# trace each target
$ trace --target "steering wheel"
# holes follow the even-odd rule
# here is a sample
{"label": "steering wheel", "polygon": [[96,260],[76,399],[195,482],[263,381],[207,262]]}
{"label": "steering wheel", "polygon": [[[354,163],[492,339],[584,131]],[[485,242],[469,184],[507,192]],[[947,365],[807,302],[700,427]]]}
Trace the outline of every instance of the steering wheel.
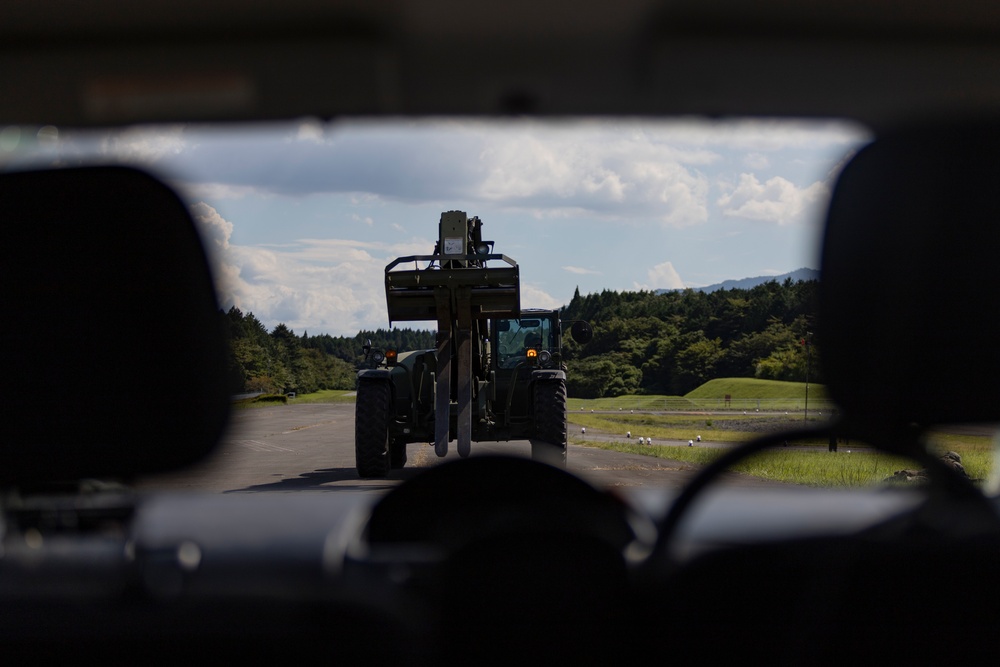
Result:
{"label": "steering wheel", "polygon": [[767,435],[731,449],[700,470],[681,491],[658,526],[657,539],[646,563],[648,573],[655,576],[666,574],[677,565],[674,554],[679,527],[697,497],[723,473],[735,464],[768,448],[796,439],[828,437],[833,434],[850,434],[851,438],[869,442],[880,451],[912,458],[927,469],[930,482],[929,501],[961,502],[972,507],[974,518],[987,522],[993,529],[997,529],[997,515],[987,497],[967,479],[960,476],[919,443],[919,433],[911,430],[883,430],[873,437],[868,429],[856,430],[843,423],[836,423],[817,428],[804,428]]}
{"label": "steering wheel", "polygon": [[464,459],[445,462],[420,473],[391,491],[373,508],[366,530],[368,543],[431,543],[452,548],[493,534],[524,531],[543,533],[556,530],[590,534],[622,551],[636,538],[648,538],[648,531],[635,523],[640,519],[614,496],[601,491],[565,470],[520,457],[492,455],[479,455]]}

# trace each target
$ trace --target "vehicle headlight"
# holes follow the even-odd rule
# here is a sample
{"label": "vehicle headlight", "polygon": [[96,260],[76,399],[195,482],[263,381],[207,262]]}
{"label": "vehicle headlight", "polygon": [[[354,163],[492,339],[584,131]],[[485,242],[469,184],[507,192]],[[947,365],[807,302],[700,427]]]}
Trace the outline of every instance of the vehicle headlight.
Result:
{"label": "vehicle headlight", "polygon": [[546,364],[551,361],[552,355],[548,350],[543,350],[538,353],[538,359],[541,364]]}

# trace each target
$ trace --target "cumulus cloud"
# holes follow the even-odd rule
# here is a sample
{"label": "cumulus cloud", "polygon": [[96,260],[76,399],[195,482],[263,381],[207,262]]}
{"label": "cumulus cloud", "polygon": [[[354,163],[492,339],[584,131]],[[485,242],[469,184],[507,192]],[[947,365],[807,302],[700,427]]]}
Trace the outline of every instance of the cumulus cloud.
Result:
{"label": "cumulus cloud", "polygon": [[298,333],[306,330],[344,335],[352,335],[361,329],[383,327],[387,325],[383,287],[383,262],[361,249],[348,247],[322,248],[305,242],[280,249],[232,245],[224,271],[232,279],[221,297],[224,307],[234,305],[244,311],[253,312],[269,329],[282,322]]}
{"label": "cumulus cloud", "polygon": [[528,308],[557,309],[565,304],[553,297],[541,288],[533,284],[521,283],[521,308]]}
{"label": "cumulus cloud", "polygon": [[647,284],[635,283],[635,288],[645,290],[672,289],[683,289],[685,286],[678,273],[671,262],[667,261],[656,265],[647,272]]}
{"label": "cumulus cloud", "polygon": [[249,193],[295,197],[324,193],[352,194],[359,201],[387,200],[416,203],[447,201],[480,202],[529,212],[537,217],[579,215],[618,220],[637,217],[657,219],[670,227],[703,223],[707,217],[708,182],[700,169],[721,159],[715,151],[678,141],[678,135],[634,123],[516,123],[436,121],[321,125],[311,121],[292,126],[254,127],[252,141],[238,131],[208,133],[196,128],[138,129],[106,136],[101,151],[118,159],[148,163],[183,176],[198,197],[209,199],[243,197]]}
{"label": "cumulus cloud", "polygon": [[[416,238],[396,243],[372,243],[343,239],[298,239],[280,245],[258,246],[241,246],[230,243],[233,225],[208,203],[200,202],[191,206],[192,215],[211,255],[220,302],[225,309],[235,306],[245,312],[253,312],[269,330],[283,322],[296,332],[329,333],[340,335],[352,335],[361,329],[370,329],[387,326],[384,292],[383,267],[394,257],[423,253],[432,244],[428,239]],[[534,292],[544,303],[544,292]]]}
{"label": "cumulus cloud", "polygon": [[191,214],[202,236],[204,242],[216,251],[221,252],[229,249],[229,242],[233,229],[233,224],[221,216],[216,209],[204,202],[198,202],[190,207]]}
{"label": "cumulus cloud", "polygon": [[479,157],[484,177],[477,187],[478,196],[487,201],[511,207],[534,209],[549,215],[588,215],[617,219],[640,217],[657,219],[669,226],[683,226],[701,223],[707,219],[708,180],[691,165],[708,164],[718,157],[702,150],[684,151],[640,132],[624,132],[616,128],[593,128],[584,124],[540,135],[537,128],[529,126],[518,131],[489,138]]}
{"label": "cumulus cloud", "polygon": [[804,188],[799,188],[787,179],[775,176],[762,183],[752,174],[744,173],[739,176],[739,182],[730,190],[719,197],[716,203],[725,215],[786,225],[803,221],[806,215],[815,211],[816,206],[827,201],[831,192],[826,184],[818,181]]}
{"label": "cumulus cloud", "polygon": [[[411,203],[462,201],[527,212],[536,217],[585,217],[613,220],[653,219],[670,228],[704,224],[709,218],[709,183],[704,172],[725,160],[735,160],[755,173],[775,163],[774,151],[826,149],[856,144],[863,133],[844,124],[757,120],[717,123],[696,120],[661,122],[645,120],[549,122],[438,121],[417,121],[323,123],[313,120],[252,128],[252,142],[240,130],[206,132],[197,127],[140,128],[107,135],[102,150],[120,159],[149,161],[201,187],[195,194],[206,199],[245,197],[249,193],[295,197],[332,193],[353,194],[359,201],[386,200]],[[760,219],[775,215],[775,207],[758,204],[761,194],[750,195],[744,191],[727,193],[735,202],[726,206],[728,214]]]}

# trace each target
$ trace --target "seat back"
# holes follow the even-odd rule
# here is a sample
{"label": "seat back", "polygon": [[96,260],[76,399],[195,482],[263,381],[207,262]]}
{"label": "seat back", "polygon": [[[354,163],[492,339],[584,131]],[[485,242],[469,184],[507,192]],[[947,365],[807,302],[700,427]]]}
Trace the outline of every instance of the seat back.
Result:
{"label": "seat back", "polygon": [[205,252],[186,206],[171,189],[143,172],[117,166],[0,174],[3,240],[0,246],[0,310],[6,319],[0,334],[0,366],[4,378],[0,399],[4,415],[0,453],[0,483],[22,485],[46,481],[112,476],[125,477],[177,468],[204,457],[217,443],[228,416],[225,333]]}
{"label": "seat back", "polygon": [[1000,320],[991,301],[1000,287],[997,259],[1000,254],[1000,215],[994,193],[1000,180],[1000,129],[993,124],[974,124],[913,129],[884,136],[860,151],[844,169],[832,197],[823,245],[817,341],[820,348],[828,391],[852,420],[874,424],[917,425],[1000,420]]}

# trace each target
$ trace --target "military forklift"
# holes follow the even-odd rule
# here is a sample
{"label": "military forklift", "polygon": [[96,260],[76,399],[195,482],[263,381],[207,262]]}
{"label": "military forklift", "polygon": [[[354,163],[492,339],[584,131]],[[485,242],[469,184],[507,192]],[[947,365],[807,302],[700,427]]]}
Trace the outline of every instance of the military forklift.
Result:
{"label": "military forklift", "polygon": [[[438,457],[447,456],[450,441],[457,441],[458,455],[468,457],[472,442],[530,440],[533,459],[565,466],[567,449],[566,368],[561,352],[563,323],[555,310],[521,309],[518,264],[509,257],[493,253],[493,242],[482,239],[482,220],[457,210],[441,214],[438,241],[432,255],[399,257],[385,268],[385,288],[389,322],[437,321],[436,349],[407,351],[374,349],[369,342],[364,348],[367,367],[358,373],[355,441],[357,470],[361,478],[385,477],[391,469],[404,467],[407,443],[432,443]],[[588,323],[579,320],[570,327],[573,339],[584,345],[593,335]]]}

